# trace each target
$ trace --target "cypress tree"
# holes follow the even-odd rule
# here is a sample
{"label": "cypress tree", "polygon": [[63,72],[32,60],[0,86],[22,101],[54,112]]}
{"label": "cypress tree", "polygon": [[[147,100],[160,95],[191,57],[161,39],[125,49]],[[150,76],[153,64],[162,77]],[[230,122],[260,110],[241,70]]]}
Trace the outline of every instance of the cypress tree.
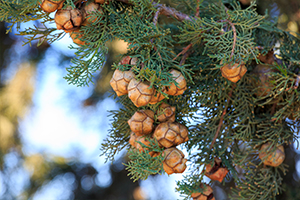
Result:
{"label": "cypress tree", "polygon": [[[300,108],[299,78],[300,55],[299,51],[300,35],[277,28],[277,16],[267,10],[262,14],[257,10],[255,2],[231,0],[175,0],[168,4],[146,0],[28,0],[0,0],[0,21],[8,22],[7,33],[16,27],[17,34],[25,36],[25,45],[37,40],[39,45],[46,41],[51,43],[69,34],[75,43],[69,47],[76,50],[71,66],[67,68],[66,82],[79,86],[86,86],[93,81],[94,74],[105,64],[105,56],[108,51],[107,42],[118,39],[128,42],[128,52],[111,66],[121,74],[128,70],[134,75],[127,80],[125,74],[119,79],[114,79],[117,89],[124,83],[130,95],[113,96],[122,106],[120,110],[111,111],[112,121],[111,128],[107,137],[101,147],[101,154],[111,161],[122,149],[127,149],[130,160],[125,166],[133,180],[146,179],[149,175],[167,173],[180,173],[185,171],[186,175],[183,180],[178,182],[178,192],[188,198],[200,199],[204,195],[206,199],[213,199],[209,184],[204,184],[204,176],[224,182],[222,178],[233,179],[235,184],[230,191],[230,199],[275,199],[278,194],[282,192],[282,178],[289,167],[281,162],[285,159],[284,147],[296,142],[299,129]],[[137,135],[128,121],[137,112],[145,113],[150,111],[154,113],[151,134]],[[171,105],[175,117],[161,121],[161,114],[168,115],[165,104]],[[140,127],[138,132],[143,132],[144,118],[133,119]],[[34,21],[33,25],[23,29],[23,23]],[[54,19],[50,11],[57,9]],[[160,100],[151,101],[161,95]],[[186,129],[188,134],[184,136]]]}

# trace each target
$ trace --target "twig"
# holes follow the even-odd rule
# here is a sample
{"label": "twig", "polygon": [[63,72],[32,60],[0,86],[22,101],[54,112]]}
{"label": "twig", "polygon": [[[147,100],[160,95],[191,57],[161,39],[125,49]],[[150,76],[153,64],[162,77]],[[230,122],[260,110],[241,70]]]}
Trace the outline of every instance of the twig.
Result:
{"label": "twig", "polygon": [[220,118],[219,124],[216,132],[212,142],[210,146],[210,150],[212,148],[218,136],[223,123],[223,120],[227,110],[230,100],[230,99],[232,95],[233,89],[232,89],[229,94],[228,98],[227,99],[227,105],[225,107],[225,109],[224,109]]}
{"label": "twig", "polygon": [[[161,8],[158,8],[158,9],[154,16],[153,20],[153,24],[156,26],[158,21],[158,17],[161,11]],[[161,60],[163,66],[163,64],[162,57],[160,53],[160,52],[157,51],[157,49],[157,48],[154,44],[154,50],[158,52],[158,54]],[[153,44],[153,40],[155,40],[153,38],[149,41]]]}
{"label": "twig", "polygon": [[[186,20],[191,21],[192,19],[189,15],[182,13],[173,8],[165,6],[165,5],[154,2],[152,3],[155,8],[160,8],[160,14],[167,16],[172,16],[179,21],[183,21]],[[116,1],[122,2],[128,4],[132,4],[128,1],[130,0],[118,0]]]}
{"label": "twig", "polygon": [[188,57],[192,52],[190,51],[191,52],[186,52],[183,56],[179,64],[181,67],[183,65]]}
{"label": "twig", "polygon": [[153,6],[157,8],[160,8],[161,10],[160,14],[167,16],[172,16],[179,21],[182,21],[186,20],[190,21],[192,20],[190,16],[180,12],[173,8],[165,6],[166,5],[160,4],[153,2]]}
{"label": "twig", "polygon": [[175,58],[172,59],[175,60],[181,55],[184,54],[192,47],[192,43],[190,44],[184,48],[183,49]]}
{"label": "twig", "polygon": [[197,5],[195,17],[199,17],[200,7],[200,0],[197,0]]}
{"label": "twig", "polygon": [[[183,65],[185,62],[187,58],[187,57],[191,54],[186,52],[192,47],[192,43],[191,43],[183,49],[173,60],[176,60],[179,56],[183,54],[183,57],[180,62],[180,65]],[[200,7],[200,0],[197,0],[197,5],[195,17],[199,17]]]}
{"label": "twig", "polygon": [[230,60],[234,54],[234,48],[235,50],[237,36],[236,29],[234,25],[231,21],[226,19],[227,20],[220,20],[221,22],[225,22],[229,23],[229,24],[232,28],[234,36],[233,40],[234,39],[233,43],[232,52],[231,50]]}

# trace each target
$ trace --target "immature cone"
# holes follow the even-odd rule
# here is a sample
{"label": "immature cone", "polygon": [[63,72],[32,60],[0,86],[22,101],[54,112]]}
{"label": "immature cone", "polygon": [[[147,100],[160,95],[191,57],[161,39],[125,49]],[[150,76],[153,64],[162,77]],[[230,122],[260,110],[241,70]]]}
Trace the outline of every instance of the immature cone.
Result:
{"label": "immature cone", "polygon": [[[272,143],[266,143],[261,146],[259,154],[259,158],[262,160],[265,165],[267,165],[275,167],[279,166],[284,160],[285,158],[284,147],[281,145],[277,147],[275,151],[270,154],[266,151],[270,148],[271,144]],[[270,150],[272,150],[271,148]]]}
{"label": "immature cone", "polygon": [[56,1],[48,0],[42,0],[42,3],[40,5],[41,9],[45,11],[46,12],[50,13],[60,9],[63,7],[63,2],[64,4],[65,0]]}
{"label": "immature cone", "polygon": [[[215,200],[213,193],[213,189],[211,188],[212,187],[206,184],[206,189],[201,193],[192,193],[191,198],[192,196],[193,200]],[[204,185],[200,186],[202,188],[205,186],[202,186]]]}
{"label": "immature cone", "polygon": [[128,94],[128,85],[132,78],[133,80],[134,76],[134,73],[131,71],[121,71],[117,69],[116,69],[110,81],[110,84],[111,86],[118,96],[122,96],[123,95]]}
{"label": "immature cone", "polygon": [[173,83],[171,83],[171,85],[166,87],[166,89],[165,93],[171,95],[175,96],[183,94],[184,92],[187,88],[187,84],[185,79],[181,72],[177,71],[179,70],[171,69],[169,73],[173,76],[173,78],[178,85],[177,86]]}
{"label": "immature cone", "polygon": [[256,95],[259,96],[265,96],[271,91],[273,86],[270,82],[269,77],[270,79],[270,73],[276,71],[270,67],[271,66],[265,65],[260,64],[256,66],[252,72],[252,73],[260,79],[260,81],[255,81],[255,85],[257,86],[257,90],[255,92]]}
{"label": "immature cone", "polygon": [[175,120],[175,112],[176,108],[175,106],[171,106],[165,103],[162,103],[159,107],[160,109],[158,111],[157,116],[158,114],[157,118],[159,122],[174,122]]}
{"label": "immature cone", "polygon": [[128,123],[132,132],[133,132],[138,136],[149,134],[153,131],[154,127],[153,122],[154,124],[154,112],[150,110],[139,110],[141,111],[136,111],[134,115],[128,121]]}
{"label": "immature cone", "polygon": [[85,3],[81,10],[82,10],[83,15],[85,20],[85,23],[89,23],[89,22],[93,23],[97,21],[97,18],[93,18],[89,16],[92,12],[98,12],[103,13],[103,8],[99,5],[101,4],[91,2],[89,3]]}
{"label": "immature cone", "polygon": [[149,103],[151,104],[155,104],[159,102],[165,98],[162,94],[162,93],[156,91],[158,90],[155,90],[153,94]]}
{"label": "immature cone", "polygon": [[[137,136],[135,133],[131,132],[129,143],[135,148],[139,150],[141,152],[145,152],[143,151],[148,150],[147,148],[143,148],[141,144],[137,143],[140,142],[145,145],[148,146],[150,145],[150,143],[145,137],[141,136]],[[155,157],[159,155],[159,153],[157,152],[152,151],[148,153],[150,154],[149,155],[153,157]]]}
{"label": "immature cone", "polygon": [[147,81],[138,81],[134,78],[129,82],[128,87],[128,95],[132,102],[138,107],[147,105],[149,103],[154,92],[154,90],[153,86],[150,90],[150,83]]}
{"label": "immature cone", "polygon": [[158,141],[159,145],[168,148],[174,146],[176,146],[187,141],[188,141],[188,130],[185,126],[175,122],[163,122],[165,123],[160,123],[155,129],[154,134],[153,132],[153,137]]}
{"label": "immature cone", "polygon": [[55,15],[55,19],[56,25],[58,30],[64,30],[67,32],[78,29],[84,20],[84,19],[80,10],[76,8],[73,8],[70,6],[65,9],[58,10]]}
{"label": "immature cone", "polygon": [[75,30],[69,33],[71,38],[72,38],[73,42],[77,44],[78,45],[85,45],[85,42],[80,39],[83,37],[83,32],[82,32],[79,30]]}
{"label": "immature cone", "polygon": [[227,174],[228,172],[227,168],[221,166],[222,161],[220,160],[222,159],[215,158],[215,161],[213,166],[209,165],[211,164],[206,165],[205,174],[206,176],[212,180],[216,180],[220,182],[221,183]]}
{"label": "immature cone", "polygon": [[[244,63],[240,64],[241,63],[236,63],[233,65],[227,64],[225,65],[221,68],[222,76],[230,81],[235,83],[242,78],[247,71],[247,68],[246,68]],[[222,65],[222,60],[221,63]]]}
{"label": "immature cone", "polygon": [[163,152],[163,156],[164,154],[165,158],[163,162],[163,168],[165,172],[169,175],[175,173],[181,173],[185,172],[187,159],[184,158],[184,154],[180,150],[175,147],[170,148],[166,149]]}

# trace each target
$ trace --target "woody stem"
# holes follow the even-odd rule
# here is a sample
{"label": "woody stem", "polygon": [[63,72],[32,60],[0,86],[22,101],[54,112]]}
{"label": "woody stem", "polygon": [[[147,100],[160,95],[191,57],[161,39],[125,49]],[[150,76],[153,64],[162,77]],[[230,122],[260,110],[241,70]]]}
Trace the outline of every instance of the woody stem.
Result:
{"label": "woody stem", "polygon": [[222,126],[224,117],[227,111],[228,106],[230,102],[230,99],[232,95],[233,89],[232,89],[229,94],[227,100],[227,105],[225,107],[225,109],[224,109],[220,118],[219,124],[216,132],[212,142],[210,146],[210,150],[212,148],[218,136]]}

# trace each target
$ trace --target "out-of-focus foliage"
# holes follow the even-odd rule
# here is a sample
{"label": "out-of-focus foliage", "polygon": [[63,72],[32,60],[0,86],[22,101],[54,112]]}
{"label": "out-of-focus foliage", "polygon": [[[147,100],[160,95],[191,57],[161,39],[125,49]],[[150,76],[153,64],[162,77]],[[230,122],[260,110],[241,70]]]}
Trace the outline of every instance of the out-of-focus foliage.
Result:
{"label": "out-of-focus foliage", "polygon": [[[16,52],[16,47],[22,41],[15,41],[16,37],[11,37],[5,33],[5,28],[4,23],[0,23],[0,124],[0,195],[0,199],[31,199],[46,188],[51,185],[65,184],[65,199],[105,199],[114,200],[143,199],[144,195],[141,190],[138,182],[133,183],[127,175],[127,173],[121,163],[126,161],[121,158],[115,161],[109,168],[106,177],[108,184],[101,187],[98,183],[100,171],[88,163],[84,163],[75,158],[67,158],[41,153],[29,154],[23,151],[24,142],[22,139],[22,132],[19,128],[20,121],[27,116],[33,104],[33,96],[36,88],[37,66],[43,58],[46,51],[50,46],[45,43],[41,45],[37,48],[33,47],[22,56],[20,52]],[[17,66],[12,64],[16,60],[15,55],[19,59],[21,56],[21,64]],[[105,98],[105,94],[110,89],[107,85],[101,95],[101,99]],[[110,72],[104,70],[100,72],[105,74]],[[109,85],[106,78],[103,83]],[[118,46],[114,49],[121,49]],[[18,187],[15,186],[17,180]],[[61,59],[64,60],[63,54]]]}
{"label": "out-of-focus foliage", "polygon": [[[21,152],[21,144],[19,135],[17,134],[18,130],[16,125],[20,118],[24,117],[25,114],[31,102],[34,89],[34,79],[35,67],[28,63],[24,63],[19,67],[14,76],[6,85],[0,88],[0,139],[0,149],[1,155],[4,155],[8,153],[13,149]],[[1,156],[0,159],[0,164],[4,164],[3,163],[3,157]],[[3,165],[0,166],[3,169]]]}

